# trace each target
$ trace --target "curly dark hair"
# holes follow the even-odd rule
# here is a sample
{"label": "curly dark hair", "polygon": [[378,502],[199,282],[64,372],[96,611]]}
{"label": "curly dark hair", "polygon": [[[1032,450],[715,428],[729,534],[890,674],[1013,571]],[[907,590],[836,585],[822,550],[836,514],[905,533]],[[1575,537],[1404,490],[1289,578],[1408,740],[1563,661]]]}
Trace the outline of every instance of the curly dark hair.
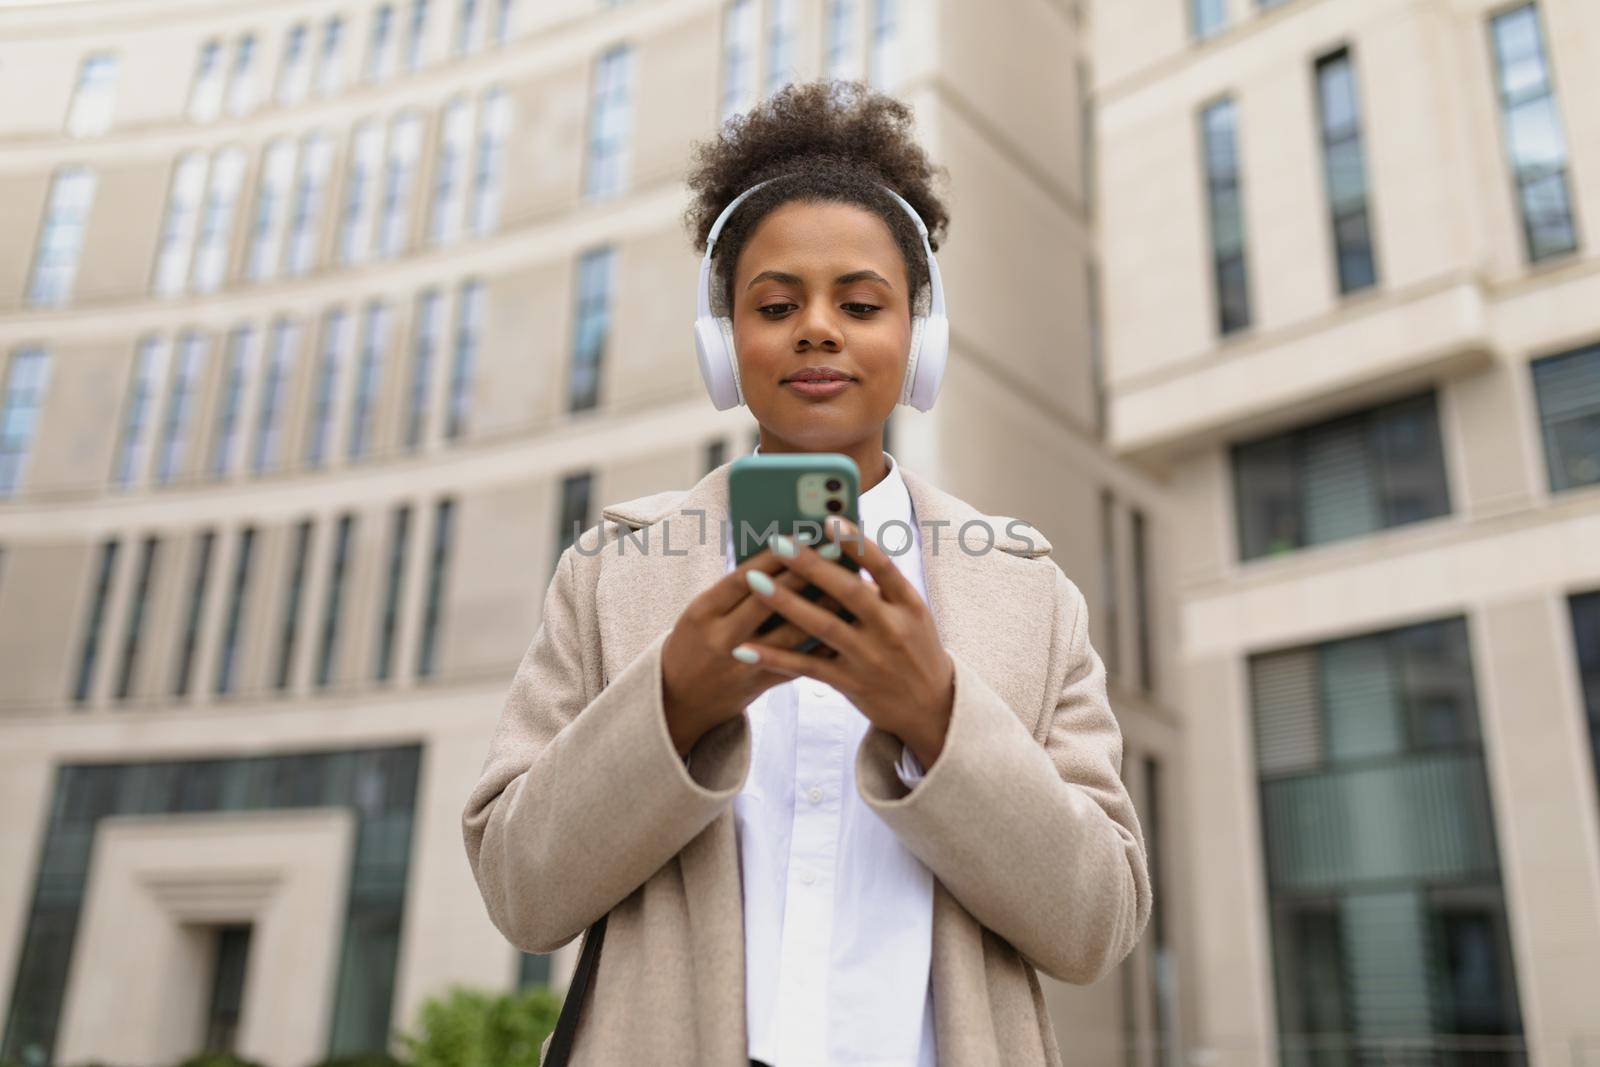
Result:
{"label": "curly dark hair", "polygon": [[766,179],[775,180],[743,201],[721,230],[712,256],[712,310],[727,315],[732,307],[733,265],[759,222],[777,206],[792,201],[849,203],[871,210],[885,221],[900,248],[907,268],[913,310],[930,277],[919,233],[904,209],[880,188],[887,185],[914,207],[928,230],[930,247],[937,252],[949,220],[946,206],[933,187],[935,175],[948,180],[947,168],[934,166],[912,134],[912,112],[906,104],[859,81],[821,80],[786,85],[740,116],[729,119],[715,138],[695,144],[687,184],[695,196],[683,217],[701,254],[718,215],[738,194]]}

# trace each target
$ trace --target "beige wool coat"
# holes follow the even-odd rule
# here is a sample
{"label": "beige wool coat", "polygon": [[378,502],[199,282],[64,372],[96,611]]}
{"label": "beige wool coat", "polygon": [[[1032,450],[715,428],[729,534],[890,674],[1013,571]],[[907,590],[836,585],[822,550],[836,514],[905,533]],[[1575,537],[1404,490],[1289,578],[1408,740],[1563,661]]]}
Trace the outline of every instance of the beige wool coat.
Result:
{"label": "beige wool coat", "polygon": [[[732,804],[752,764],[749,712],[716,726],[695,744],[688,769],[671,743],[663,710],[661,650],[686,603],[724,575],[729,462],[685,490],[658,493],[613,505],[562,554],[545,597],[542,619],[516,674],[462,822],[468,858],[493,923],[523,951],[547,953],[567,944],[609,910],[606,935],[574,1039],[572,1067],[747,1067],[742,885]],[[1090,644],[1084,596],[1051,557],[1049,542],[1033,526],[980,512],[901,467],[921,533],[925,583],[938,632],[955,665],[953,710],[942,752],[921,781],[909,792],[894,770],[902,742],[873,725],[855,753],[854,777],[865,802],[934,874],[931,977],[939,1062],[950,1067],[1055,1067],[1063,1062],[1035,971],[1078,985],[1104,978],[1132,950],[1146,928],[1152,901],[1142,830],[1121,778],[1122,736],[1107,697],[1103,662]]]}

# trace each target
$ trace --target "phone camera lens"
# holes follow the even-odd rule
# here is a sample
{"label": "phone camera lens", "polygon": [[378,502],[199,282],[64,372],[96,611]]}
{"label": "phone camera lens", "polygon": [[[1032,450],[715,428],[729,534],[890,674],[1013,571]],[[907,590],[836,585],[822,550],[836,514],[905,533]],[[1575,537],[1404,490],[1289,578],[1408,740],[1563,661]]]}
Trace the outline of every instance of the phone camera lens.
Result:
{"label": "phone camera lens", "polygon": [[826,489],[831,492],[836,492],[843,486],[840,480],[836,478],[830,478],[826,483]]}
{"label": "phone camera lens", "polygon": [[831,512],[839,512],[842,508],[842,502],[837,499],[829,499],[826,504],[827,509]]}

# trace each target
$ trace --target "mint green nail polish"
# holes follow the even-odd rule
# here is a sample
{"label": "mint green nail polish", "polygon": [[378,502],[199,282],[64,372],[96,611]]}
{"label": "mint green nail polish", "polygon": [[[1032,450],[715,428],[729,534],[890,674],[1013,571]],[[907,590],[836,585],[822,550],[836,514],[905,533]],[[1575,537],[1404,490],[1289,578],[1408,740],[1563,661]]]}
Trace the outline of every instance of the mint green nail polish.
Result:
{"label": "mint green nail polish", "polygon": [[817,553],[824,558],[831,560],[836,560],[839,558],[841,551],[839,544],[831,542],[817,549]]}
{"label": "mint green nail polish", "polygon": [[771,595],[774,590],[774,583],[766,574],[758,570],[749,570],[747,574],[747,580],[752,589],[763,595]]}
{"label": "mint green nail polish", "polygon": [[775,554],[784,558],[793,558],[797,552],[795,544],[789,537],[780,534],[773,537],[771,544]]}
{"label": "mint green nail polish", "polygon": [[808,529],[796,532],[796,540],[803,544],[811,544],[815,542],[817,538],[817,534],[813,531]]}
{"label": "mint green nail polish", "polygon": [[755,650],[744,645],[741,645],[732,650],[732,655],[737,659],[748,664],[753,664],[759,662],[759,655]]}

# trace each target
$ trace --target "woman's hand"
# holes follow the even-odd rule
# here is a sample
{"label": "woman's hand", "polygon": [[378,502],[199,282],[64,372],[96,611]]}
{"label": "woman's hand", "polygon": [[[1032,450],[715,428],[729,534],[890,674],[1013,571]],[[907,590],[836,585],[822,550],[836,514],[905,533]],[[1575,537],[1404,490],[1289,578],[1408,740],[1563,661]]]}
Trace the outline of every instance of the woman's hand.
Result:
{"label": "woman's hand", "polygon": [[[756,598],[835,651],[830,658],[754,643],[741,644],[759,658],[746,670],[816,678],[830,685],[850,699],[874,725],[899,737],[929,770],[942,750],[954,702],[954,663],[940,641],[930,607],[882,548],[842,517],[832,515],[824,525],[831,543],[820,549],[790,542],[795,554],[781,559],[790,572],[817,586],[857,617],[851,624],[802,597],[788,583],[774,583],[769,594],[756,589]],[[872,578],[871,582],[820,552],[848,551]]]}

